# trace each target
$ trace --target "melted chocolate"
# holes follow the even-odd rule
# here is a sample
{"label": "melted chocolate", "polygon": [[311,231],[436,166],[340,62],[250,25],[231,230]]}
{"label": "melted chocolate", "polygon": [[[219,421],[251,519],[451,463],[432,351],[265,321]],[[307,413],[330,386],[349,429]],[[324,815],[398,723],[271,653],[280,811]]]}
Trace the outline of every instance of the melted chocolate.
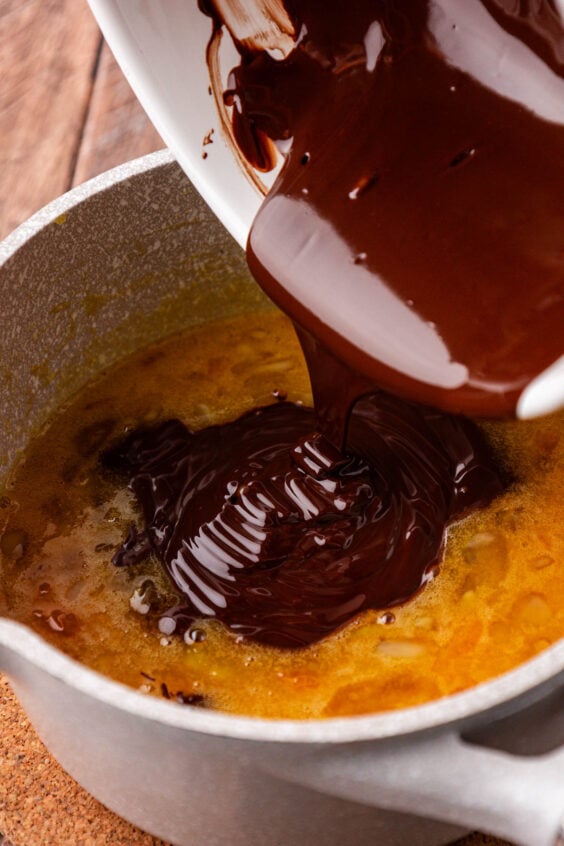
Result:
{"label": "melted chocolate", "polygon": [[457,413],[500,415],[512,413],[522,389],[564,352],[564,31],[559,11],[551,0],[426,0],[285,0],[284,6],[294,25],[295,47],[284,59],[253,46],[252,38],[237,42],[242,61],[232,74],[226,101],[233,104],[234,136],[247,157],[257,168],[268,169],[274,162],[272,141],[291,146],[281,174],[253,224],[248,246],[249,264],[258,281],[283,310],[370,384]]}
{"label": "melted chocolate", "polygon": [[[265,290],[296,322],[310,371],[316,412],[285,403],[259,410],[225,426],[192,433],[176,420],[134,435],[110,459],[128,474],[146,519],[146,532],[132,531],[115,559],[119,565],[135,562],[154,550],[183,598],[166,625],[181,633],[199,617],[217,617],[236,632],[275,646],[294,647],[315,642],[366,609],[391,607],[418,592],[440,559],[445,527],[467,510],[487,502],[502,489],[502,482],[477,429],[470,422],[395,399],[380,390],[357,403],[346,436],[349,406],[376,386],[450,411],[491,415],[512,413],[523,387],[561,355],[564,315],[564,26],[551,0],[518,3],[491,0],[285,0],[279,20],[284,43],[281,59],[265,31],[257,43],[233,33],[242,58],[224,98],[233,106],[234,136],[250,163],[265,171],[275,164],[274,142],[284,142],[286,161],[251,230],[248,247],[249,266]],[[219,28],[229,1],[205,4]]]}
{"label": "melted chocolate", "polygon": [[314,411],[285,402],[254,411],[229,424],[192,432],[176,419],[134,434],[103,458],[106,466],[127,474],[146,521],[146,532],[133,531],[115,557],[115,564],[132,564],[145,558],[150,545],[183,598],[167,615],[180,635],[198,618],[213,617],[225,622],[232,631],[278,647],[298,647],[317,641],[368,608],[381,608],[403,602],[429,580],[441,555],[445,525],[468,510],[489,501],[503,486],[478,429],[468,421],[410,405],[382,393],[358,402],[351,418],[347,455],[343,455],[315,430]]}

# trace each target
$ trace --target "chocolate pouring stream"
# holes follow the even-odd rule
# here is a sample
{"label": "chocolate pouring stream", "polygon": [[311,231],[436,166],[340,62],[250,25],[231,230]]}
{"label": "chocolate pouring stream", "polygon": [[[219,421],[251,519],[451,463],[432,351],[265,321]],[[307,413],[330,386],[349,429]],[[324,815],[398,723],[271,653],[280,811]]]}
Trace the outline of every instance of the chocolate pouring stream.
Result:
{"label": "chocolate pouring stream", "polygon": [[[208,2],[203,8],[214,17],[216,33],[227,19],[242,59],[230,76],[226,100],[233,105],[234,136],[253,166],[268,170],[276,160],[275,144],[282,145],[287,156],[282,172],[253,224],[247,249],[251,270],[265,290],[293,319],[373,384],[456,413],[497,416],[513,413],[522,390],[561,355],[564,318],[564,33],[559,9],[549,0],[516,4],[495,0],[357,0],[353,3],[290,0],[267,4],[285,12],[276,51],[276,27],[272,27],[270,47],[240,34],[238,3]],[[288,50],[288,30],[293,34],[294,50]]]}
{"label": "chocolate pouring stream", "polygon": [[[282,145],[287,159],[250,232],[248,262],[261,287],[295,320],[310,371],[317,415],[286,405],[259,411],[225,427],[194,434],[175,422],[134,437],[105,460],[129,475],[148,527],[133,530],[115,561],[121,565],[155,551],[184,600],[168,617],[167,629],[182,634],[197,616],[219,617],[237,632],[277,646],[300,646],[319,639],[367,608],[383,608],[403,601],[419,590],[440,558],[445,527],[469,508],[489,501],[504,485],[476,430],[468,423],[392,398],[381,389],[458,414],[511,416],[523,389],[562,352],[564,245],[564,33],[558,9],[550,1],[520,5],[519,12],[497,0],[358,2],[273,2],[280,49],[265,36],[258,42],[229,27],[241,57],[224,97],[232,109],[234,139],[257,170],[273,169]],[[214,21],[212,43],[242,10],[232,3],[201,4]],[[369,392],[372,397],[357,406],[347,440],[347,419],[353,402]]]}

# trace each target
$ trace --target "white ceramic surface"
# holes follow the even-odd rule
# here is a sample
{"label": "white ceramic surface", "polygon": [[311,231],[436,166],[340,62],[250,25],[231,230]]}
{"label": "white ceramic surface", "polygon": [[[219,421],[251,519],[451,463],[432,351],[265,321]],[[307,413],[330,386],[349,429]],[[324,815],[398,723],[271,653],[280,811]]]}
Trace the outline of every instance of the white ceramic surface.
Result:
{"label": "white ceramic surface", "polygon": [[[209,846],[374,846],[432,846],[452,840],[464,828],[483,828],[524,846],[553,846],[559,830],[564,798],[563,708],[564,640],[512,672],[466,692],[414,708],[370,716],[313,721],[266,721],[217,713],[150,698],[104,678],[65,656],[19,623],[0,618],[0,663],[45,742],[67,770],[100,800],[132,822],[179,846],[193,846],[205,830]],[[31,433],[55,406],[96,372],[129,351],[177,328],[244,307],[268,307],[247,273],[243,256],[165,152],[119,167],[50,204],[0,245],[0,392],[5,423],[0,430],[0,483]],[[469,744],[467,735],[503,716],[510,718],[507,751],[486,748],[478,735]],[[86,305],[91,291],[104,301],[95,319]],[[535,703],[547,703],[543,713],[524,711]],[[544,748],[534,747],[543,727],[547,732]],[[52,370],[53,377],[42,382],[35,374]]]}

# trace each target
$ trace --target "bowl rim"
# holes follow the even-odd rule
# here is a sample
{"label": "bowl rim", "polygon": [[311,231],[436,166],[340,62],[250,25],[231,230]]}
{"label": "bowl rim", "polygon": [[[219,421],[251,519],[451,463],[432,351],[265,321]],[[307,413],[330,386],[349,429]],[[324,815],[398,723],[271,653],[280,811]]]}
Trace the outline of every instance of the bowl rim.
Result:
{"label": "bowl rim", "polygon": [[[564,681],[564,638],[558,641],[536,656],[508,672],[461,692],[413,707],[367,715],[305,720],[271,719],[243,716],[188,707],[144,694],[102,675],[61,652],[23,624],[6,618],[0,618],[0,647],[8,653],[8,677],[10,672],[9,654],[16,655],[68,686],[101,702],[142,718],[177,728],[211,735],[264,742],[331,744],[398,737],[438,727],[452,725],[529,695],[542,696],[546,687],[553,689]],[[112,169],[72,189],[38,211],[0,243],[0,270],[27,243],[61,215],[132,177],[143,174],[156,179],[160,172],[175,161],[171,152],[165,149],[133,160]]]}

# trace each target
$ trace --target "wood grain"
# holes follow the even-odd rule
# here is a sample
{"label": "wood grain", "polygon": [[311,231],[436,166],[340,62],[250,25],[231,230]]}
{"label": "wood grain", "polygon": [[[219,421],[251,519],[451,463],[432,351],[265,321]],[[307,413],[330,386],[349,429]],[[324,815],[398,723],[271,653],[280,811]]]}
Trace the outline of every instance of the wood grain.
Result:
{"label": "wood grain", "polygon": [[106,44],[102,48],[94,86],[72,182],[78,184],[118,164],[164,147],[164,143],[146,116]]}
{"label": "wood grain", "polygon": [[3,0],[0,4],[0,171],[2,175],[0,199],[0,238],[36,210],[69,187],[74,169],[93,83],[93,75],[102,38],[95,22],[82,0]]}

